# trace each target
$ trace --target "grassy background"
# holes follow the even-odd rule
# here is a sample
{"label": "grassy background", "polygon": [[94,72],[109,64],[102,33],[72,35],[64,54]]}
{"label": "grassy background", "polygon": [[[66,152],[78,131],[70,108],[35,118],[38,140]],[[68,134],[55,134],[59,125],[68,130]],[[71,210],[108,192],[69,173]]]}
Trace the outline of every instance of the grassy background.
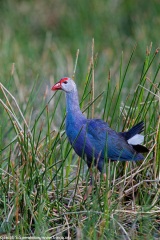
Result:
{"label": "grassy background", "polygon": [[[158,239],[160,235],[160,219],[159,184],[160,175],[159,96],[159,64],[160,60],[157,48],[159,47],[160,10],[159,0],[155,0],[151,2],[130,0],[126,1],[83,1],[60,1],[14,1],[1,1],[0,16],[0,79],[1,84],[0,129],[0,232],[1,236],[31,236],[48,237],[52,236],[67,237],[73,239]],[[93,94],[91,83],[93,79],[93,65],[91,65],[92,51],[92,38],[94,38],[94,94],[96,99],[95,104],[95,117],[102,118],[108,121],[113,128],[120,131],[129,127],[141,120],[145,120],[145,142],[150,152],[143,163],[109,163],[106,167],[108,178],[107,183],[97,180],[93,194],[83,203],[83,198],[89,178],[85,163],[75,155],[67,141],[64,132],[64,121],[65,113],[64,94],[53,94],[50,90],[51,86],[63,76],[73,76],[77,49],[80,50],[75,76],[79,91],[82,108],[90,118]]]}

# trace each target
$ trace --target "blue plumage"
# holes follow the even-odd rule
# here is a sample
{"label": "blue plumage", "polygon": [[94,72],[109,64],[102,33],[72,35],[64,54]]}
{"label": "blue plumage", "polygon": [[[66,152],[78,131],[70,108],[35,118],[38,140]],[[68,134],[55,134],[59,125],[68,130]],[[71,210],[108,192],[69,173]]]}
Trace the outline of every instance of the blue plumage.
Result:
{"label": "blue plumage", "polygon": [[135,144],[135,139],[133,145],[128,143],[129,139],[134,138],[138,134],[143,130],[144,126],[143,122],[139,123],[127,132],[119,133],[116,132],[109,127],[107,123],[99,119],[87,119],[82,113],[80,109],[79,104],[77,89],[75,84],[73,80],[69,78],[63,78],[56,84],[52,88],[52,90],[56,90],[60,89],[66,91],[66,108],[67,112],[66,121],[66,133],[68,138],[76,153],[81,157],[85,159],[89,168],[90,168],[93,161],[101,173],[103,171],[104,159],[108,158],[115,161],[132,161],[143,160],[144,156],[140,153],[139,154],[139,149],[143,150],[142,152],[148,151],[148,149],[138,143],[139,144]]}

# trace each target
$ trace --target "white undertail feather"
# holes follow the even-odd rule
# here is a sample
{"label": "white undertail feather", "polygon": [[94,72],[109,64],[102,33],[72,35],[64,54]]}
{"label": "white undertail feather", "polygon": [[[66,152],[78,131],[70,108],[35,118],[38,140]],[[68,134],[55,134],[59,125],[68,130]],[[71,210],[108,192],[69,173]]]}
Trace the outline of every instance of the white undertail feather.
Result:
{"label": "white undertail feather", "polygon": [[140,144],[144,142],[144,136],[140,134],[137,134],[131,138],[127,140],[128,143],[132,145],[136,145]]}

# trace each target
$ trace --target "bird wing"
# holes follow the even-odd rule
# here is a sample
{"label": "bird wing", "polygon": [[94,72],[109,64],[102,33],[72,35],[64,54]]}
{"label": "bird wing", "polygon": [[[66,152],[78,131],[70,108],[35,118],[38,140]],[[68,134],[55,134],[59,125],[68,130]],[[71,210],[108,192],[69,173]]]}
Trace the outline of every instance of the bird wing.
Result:
{"label": "bird wing", "polygon": [[88,119],[87,124],[87,129],[89,134],[90,134],[96,139],[102,140],[105,136],[108,131],[110,130],[112,131],[111,127],[110,129],[107,123],[100,119]]}
{"label": "bird wing", "polygon": [[108,126],[108,124],[103,121],[99,119],[88,119],[87,124],[87,136],[97,152],[99,153],[102,152],[103,157],[105,157],[105,153],[107,153],[107,157],[113,160],[118,160],[122,161],[129,160],[134,160],[134,158],[136,154],[136,152],[131,145],[129,145],[123,136],[117,133]]}

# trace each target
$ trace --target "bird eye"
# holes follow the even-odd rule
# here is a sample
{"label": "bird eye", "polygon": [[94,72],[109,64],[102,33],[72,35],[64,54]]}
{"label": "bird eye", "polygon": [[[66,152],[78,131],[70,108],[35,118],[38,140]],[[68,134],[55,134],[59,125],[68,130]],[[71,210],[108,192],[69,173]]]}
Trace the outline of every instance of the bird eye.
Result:
{"label": "bird eye", "polygon": [[67,81],[62,82],[65,84],[67,84]]}

